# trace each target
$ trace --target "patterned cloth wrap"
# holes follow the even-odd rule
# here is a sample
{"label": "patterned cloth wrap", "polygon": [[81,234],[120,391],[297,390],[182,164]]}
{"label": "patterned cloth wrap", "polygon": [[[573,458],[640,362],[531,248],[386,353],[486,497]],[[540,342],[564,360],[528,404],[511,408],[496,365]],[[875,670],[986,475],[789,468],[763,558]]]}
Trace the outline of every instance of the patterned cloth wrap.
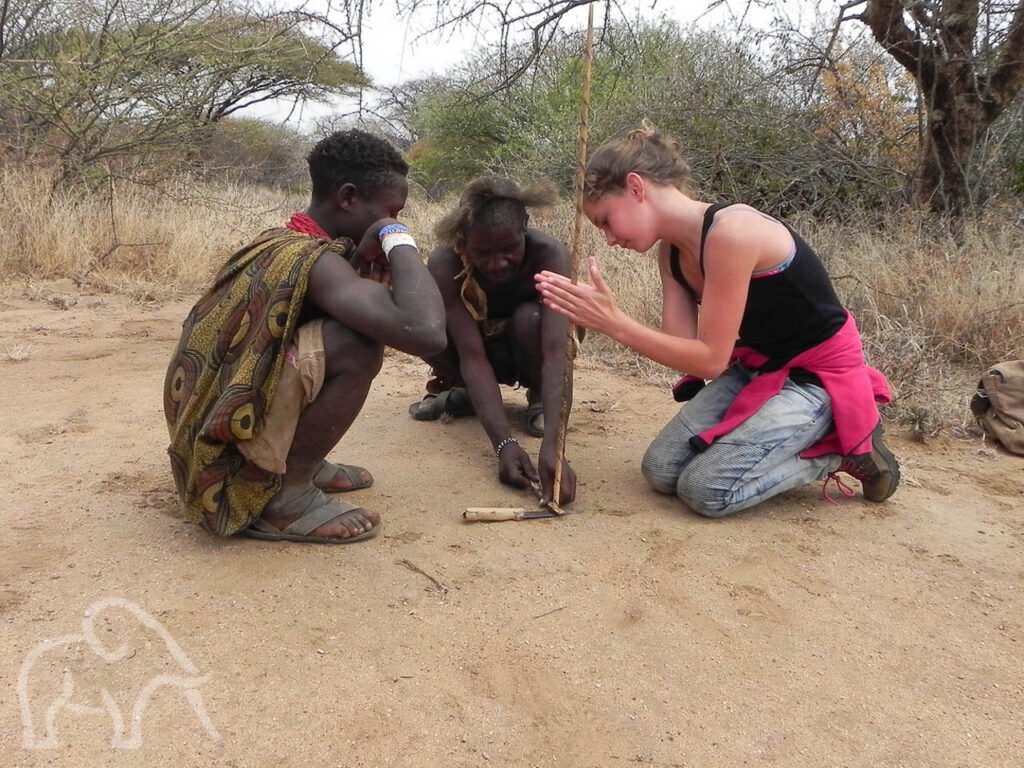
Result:
{"label": "patterned cloth wrap", "polygon": [[163,397],[171,444],[168,450],[183,517],[222,537],[237,533],[254,521],[281,486],[281,478],[246,461],[234,443],[250,439],[262,429],[264,414],[274,399],[285,357],[298,324],[312,266],[323,253],[334,252],[347,258],[355,247],[350,239],[326,240],[284,228],[267,230],[231,257],[208,292],[194,306],[183,324],[182,336],[166,375]]}

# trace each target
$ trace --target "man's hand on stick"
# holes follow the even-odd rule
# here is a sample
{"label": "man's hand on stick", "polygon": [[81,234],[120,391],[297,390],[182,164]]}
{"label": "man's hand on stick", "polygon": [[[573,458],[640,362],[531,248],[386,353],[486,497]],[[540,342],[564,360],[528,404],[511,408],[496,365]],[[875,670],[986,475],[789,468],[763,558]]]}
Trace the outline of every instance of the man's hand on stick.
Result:
{"label": "man's hand on stick", "polygon": [[[556,462],[555,451],[542,449],[539,458],[539,470],[541,481],[539,495],[539,502],[541,507],[546,507],[554,497],[553,490]],[[568,505],[575,500],[577,479],[574,471],[567,461],[563,460],[560,479],[558,506]]]}

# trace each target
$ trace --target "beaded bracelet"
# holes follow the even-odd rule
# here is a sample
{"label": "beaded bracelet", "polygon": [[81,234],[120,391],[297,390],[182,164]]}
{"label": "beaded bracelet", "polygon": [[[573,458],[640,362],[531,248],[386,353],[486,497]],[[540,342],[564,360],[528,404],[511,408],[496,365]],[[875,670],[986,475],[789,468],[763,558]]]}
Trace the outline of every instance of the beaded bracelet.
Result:
{"label": "beaded bracelet", "polygon": [[518,444],[518,440],[511,436],[501,439],[495,450],[495,456],[499,458],[502,450],[509,444],[512,443]]}
{"label": "beaded bracelet", "polygon": [[399,223],[395,223],[386,225],[379,230],[378,235],[379,239],[383,240],[386,235],[399,232],[410,234],[410,230],[403,224]]}

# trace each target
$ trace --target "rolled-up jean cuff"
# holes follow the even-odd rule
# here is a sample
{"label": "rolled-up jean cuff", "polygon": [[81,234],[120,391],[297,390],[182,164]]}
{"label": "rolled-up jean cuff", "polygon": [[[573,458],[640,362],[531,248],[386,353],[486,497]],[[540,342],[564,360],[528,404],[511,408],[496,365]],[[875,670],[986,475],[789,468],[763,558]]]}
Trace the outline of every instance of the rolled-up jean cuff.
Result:
{"label": "rolled-up jean cuff", "polygon": [[263,428],[250,440],[237,442],[237,446],[246,459],[269,472],[285,474],[286,462],[302,410],[318,396],[325,380],[326,360],[323,336],[323,319],[317,319],[297,328],[294,342],[286,351],[277,390],[265,414]]}

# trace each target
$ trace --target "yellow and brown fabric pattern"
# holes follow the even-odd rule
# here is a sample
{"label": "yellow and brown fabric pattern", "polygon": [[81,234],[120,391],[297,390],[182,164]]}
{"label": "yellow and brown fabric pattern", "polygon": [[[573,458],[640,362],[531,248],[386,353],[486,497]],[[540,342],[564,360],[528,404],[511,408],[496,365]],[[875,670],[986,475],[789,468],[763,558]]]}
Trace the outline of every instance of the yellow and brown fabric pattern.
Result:
{"label": "yellow and brown fabric pattern", "polygon": [[208,292],[194,306],[184,323],[181,339],[167,372],[164,388],[164,409],[171,441],[168,451],[184,517],[223,537],[247,528],[279,489],[281,478],[246,461],[234,443],[252,438],[262,428],[264,414],[275,396],[286,351],[296,330],[308,284],[309,271],[321,255],[329,250],[347,257],[354,246],[350,240],[325,241],[284,228],[270,229],[231,257]]}

